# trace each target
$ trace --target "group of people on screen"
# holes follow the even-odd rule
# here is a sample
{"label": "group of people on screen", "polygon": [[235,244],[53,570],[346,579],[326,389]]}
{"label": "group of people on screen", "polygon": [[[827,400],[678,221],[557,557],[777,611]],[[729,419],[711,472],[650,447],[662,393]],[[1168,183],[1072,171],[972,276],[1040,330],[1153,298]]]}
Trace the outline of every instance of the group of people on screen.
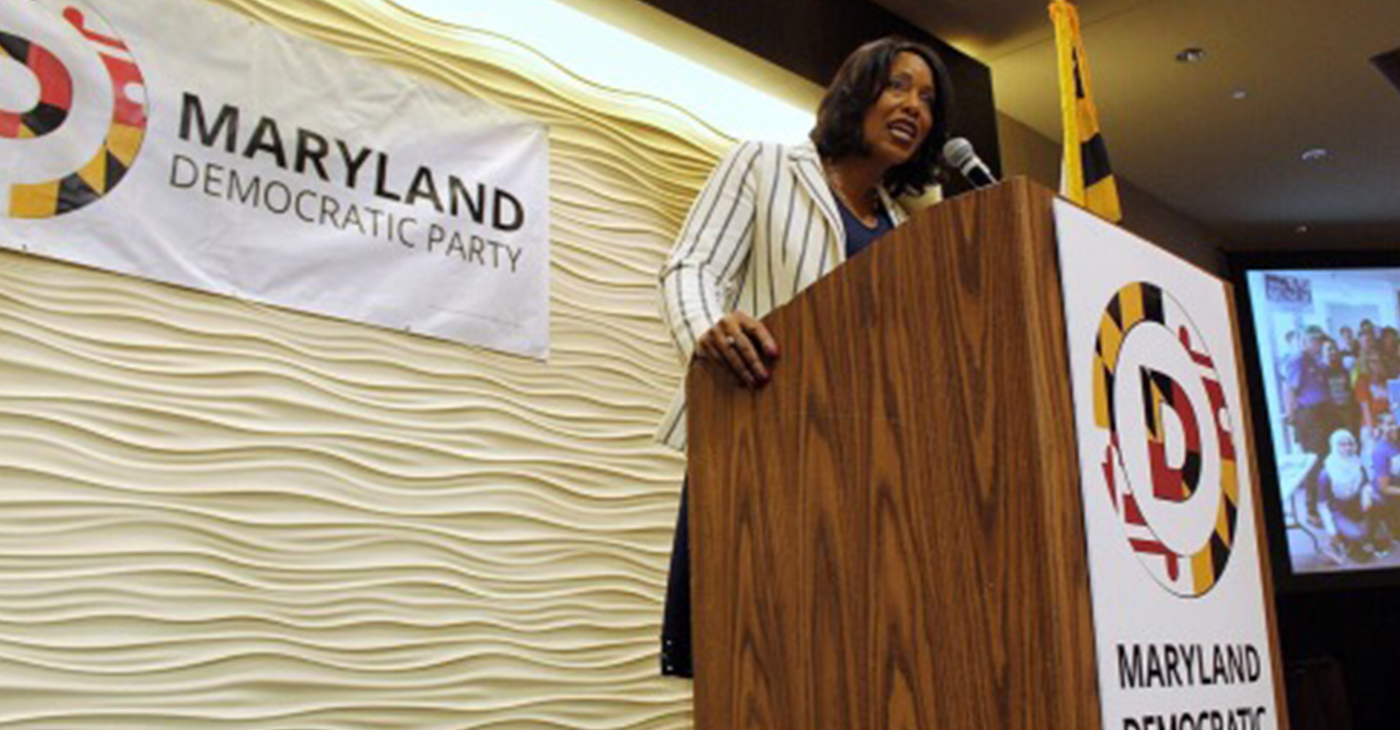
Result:
{"label": "group of people on screen", "polygon": [[1357,328],[1339,327],[1334,334],[1317,325],[1288,333],[1278,375],[1284,396],[1285,420],[1298,447],[1312,459],[1299,487],[1303,496],[1297,519],[1305,528],[1322,534],[1322,555],[1336,563],[1368,563],[1389,555],[1400,535],[1400,431],[1391,405],[1389,381],[1400,377],[1400,332],[1392,327],[1379,328],[1370,320],[1362,320]]}

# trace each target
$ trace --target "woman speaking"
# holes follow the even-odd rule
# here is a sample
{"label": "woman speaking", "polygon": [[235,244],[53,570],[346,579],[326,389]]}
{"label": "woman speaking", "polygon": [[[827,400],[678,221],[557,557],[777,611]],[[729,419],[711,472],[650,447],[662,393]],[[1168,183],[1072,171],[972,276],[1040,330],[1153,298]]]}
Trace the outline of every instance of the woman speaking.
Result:
{"label": "woman speaking", "polygon": [[[947,137],[953,90],[944,64],[928,46],[898,38],[885,38],[861,46],[845,60],[820,103],[816,124],[808,141],[792,146],[750,142],[740,144],[722,159],[693,205],[660,278],[663,314],[685,362],[696,356],[723,363],[734,374],[737,387],[763,387],[781,355],[771,335],[758,318],[786,302],[906,219],[893,197],[923,192],[937,178],[940,152]],[[662,637],[662,673],[693,677],[687,498],[683,488],[669,577]],[[657,439],[680,450],[685,448],[685,408],[683,387],[659,427]]]}

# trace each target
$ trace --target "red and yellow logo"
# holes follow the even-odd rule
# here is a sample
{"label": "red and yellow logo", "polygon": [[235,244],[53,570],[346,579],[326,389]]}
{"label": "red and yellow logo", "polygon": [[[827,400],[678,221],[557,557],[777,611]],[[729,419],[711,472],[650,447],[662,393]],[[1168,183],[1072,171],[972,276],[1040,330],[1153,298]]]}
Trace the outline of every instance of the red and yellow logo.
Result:
{"label": "red and yellow logo", "polygon": [[0,18],[0,47],[6,56],[0,62],[17,62],[33,81],[30,103],[19,109],[0,108],[0,146],[7,164],[0,168],[0,202],[9,218],[48,218],[81,209],[108,194],[131,169],[146,134],[148,111],[144,78],[127,45],[96,10],[77,2],[48,2],[40,1],[14,3]]}
{"label": "red and yellow logo", "polygon": [[1240,496],[1231,420],[1218,373],[1200,332],[1179,302],[1154,284],[1138,282],[1120,288],[1102,313],[1095,349],[1094,376],[1095,424],[1109,437],[1102,468],[1110,497],[1121,520],[1131,549],[1156,582],[1183,598],[1205,595],[1220,581],[1235,546]]}

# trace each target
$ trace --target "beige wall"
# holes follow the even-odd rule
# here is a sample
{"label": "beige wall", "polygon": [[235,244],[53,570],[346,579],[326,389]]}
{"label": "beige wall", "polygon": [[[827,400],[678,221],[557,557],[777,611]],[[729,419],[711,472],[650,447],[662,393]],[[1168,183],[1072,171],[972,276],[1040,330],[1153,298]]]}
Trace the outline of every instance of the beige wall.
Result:
{"label": "beige wall", "polygon": [[652,430],[683,372],[656,313],[655,277],[675,231],[720,151],[729,144],[676,108],[584,83],[506,39],[414,19],[377,0],[218,0],[222,4],[279,26],[412,71],[538,118],[551,126],[552,356],[548,363],[227,299],[9,252],[0,254],[0,727],[34,730],[422,730],[580,728],[679,730],[690,726],[690,686],[657,677],[656,640],[683,460],[651,442]]}
{"label": "beige wall", "polygon": [[[1124,212],[1123,227],[1153,242],[1212,273],[1221,274],[1224,270],[1224,260],[1219,248],[1220,240],[1198,224],[1167,206],[1119,176],[1118,180],[1121,204]],[[1052,189],[1059,189],[1061,148],[1059,142],[1050,140],[1019,121],[998,113],[998,131],[1004,176],[1024,175]]]}

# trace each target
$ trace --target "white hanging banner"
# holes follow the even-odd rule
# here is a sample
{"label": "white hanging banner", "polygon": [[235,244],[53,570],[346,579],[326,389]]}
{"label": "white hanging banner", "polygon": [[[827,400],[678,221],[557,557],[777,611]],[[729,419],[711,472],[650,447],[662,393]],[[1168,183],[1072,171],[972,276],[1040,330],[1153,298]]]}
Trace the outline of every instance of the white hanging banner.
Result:
{"label": "white hanging banner", "polygon": [[187,0],[30,0],[0,5],[0,245],[150,279],[540,358],[548,354],[549,219],[547,131],[543,125],[433,82],[284,33],[224,8]]}
{"label": "white hanging banner", "polygon": [[1118,730],[1262,730],[1279,726],[1260,542],[1244,424],[1234,324],[1224,282],[1066,202],[1056,200],[1055,215],[1063,286],[1088,549],[1103,728]]}

